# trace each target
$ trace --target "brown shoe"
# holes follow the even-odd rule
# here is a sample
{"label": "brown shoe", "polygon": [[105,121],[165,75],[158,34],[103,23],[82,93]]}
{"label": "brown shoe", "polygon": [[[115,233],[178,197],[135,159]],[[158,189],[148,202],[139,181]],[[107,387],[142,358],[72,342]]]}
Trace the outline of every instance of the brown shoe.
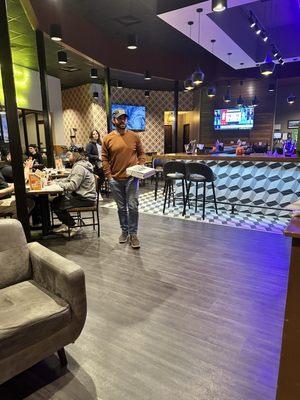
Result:
{"label": "brown shoe", "polygon": [[122,232],[122,233],[119,238],[119,243],[126,243],[128,240],[128,234],[126,232]]}
{"label": "brown shoe", "polygon": [[129,236],[129,240],[131,247],[136,249],[140,248],[140,242],[136,234],[133,234]]}

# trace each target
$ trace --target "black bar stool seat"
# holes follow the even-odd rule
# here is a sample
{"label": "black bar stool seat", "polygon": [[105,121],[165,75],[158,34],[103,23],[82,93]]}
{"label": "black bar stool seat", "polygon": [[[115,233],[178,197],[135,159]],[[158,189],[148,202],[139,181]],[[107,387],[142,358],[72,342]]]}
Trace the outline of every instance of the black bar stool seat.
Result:
{"label": "black bar stool seat", "polygon": [[186,166],[185,162],[179,161],[171,161],[164,164],[163,168],[165,183],[165,195],[164,200],[163,213],[165,213],[165,208],[168,199],[168,208],[170,204],[171,193],[173,197],[173,206],[175,206],[174,186],[172,185],[177,181],[181,181],[183,197],[184,210],[185,209],[186,195],[186,191],[185,189],[187,185],[186,180],[187,175]]}

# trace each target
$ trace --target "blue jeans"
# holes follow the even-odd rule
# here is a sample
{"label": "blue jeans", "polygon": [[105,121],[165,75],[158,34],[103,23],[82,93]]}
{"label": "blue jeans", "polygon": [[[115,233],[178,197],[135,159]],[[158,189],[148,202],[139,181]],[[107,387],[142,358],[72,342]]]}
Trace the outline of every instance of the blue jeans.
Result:
{"label": "blue jeans", "polygon": [[111,191],[118,208],[118,213],[119,217],[120,225],[122,232],[129,234],[137,234],[138,226],[138,210],[139,180],[131,177],[131,178],[121,180],[117,180],[113,179],[109,181]]}

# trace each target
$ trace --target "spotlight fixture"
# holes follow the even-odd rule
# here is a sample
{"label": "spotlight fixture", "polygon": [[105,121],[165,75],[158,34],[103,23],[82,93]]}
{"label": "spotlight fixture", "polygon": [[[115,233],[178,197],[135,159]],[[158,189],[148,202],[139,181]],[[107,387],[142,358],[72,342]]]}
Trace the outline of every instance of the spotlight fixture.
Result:
{"label": "spotlight fixture", "polygon": [[198,85],[202,84],[204,80],[204,74],[202,70],[200,69],[199,69],[193,73],[192,78],[193,84],[197,86]]}
{"label": "spotlight fixture", "polygon": [[137,44],[137,36],[134,34],[129,34],[128,37],[127,43],[127,47],[129,50],[133,50],[137,49],[138,45]]}
{"label": "spotlight fixture", "polygon": [[145,90],[144,94],[146,98],[147,97],[150,97],[150,91],[149,90]]}
{"label": "spotlight fixture", "polygon": [[62,36],[61,29],[60,25],[56,24],[51,24],[50,27],[50,36],[51,40],[58,42],[62,40]]}
{"label": "spotlight fixture", "polygon": [[272,49],[272,53],[275,58],[278,56],[279,52],[273,44]]}
{"label": "spotlight fixture", "polygon": [[148,70],[146,70],[144,75],[144,79],[147,80],[151,80],[151,75]]}
{"label": "spotlight fixture", "polygon": [[216,89],[215,86],[210,86],[212,87],[208,87],[207,92],[207,96],[211,98],[215,97],[216,93]]}
{"label": "spotlight fixture", "polygon": [[262,30],[258,23],[259,22],[256,22],[255,27],[254,27],[256,35],[259,35],[260,34]]}
{"label": "spotlight fixture", "polygon": [[97,79],[98,77],[98,70],[95,68],[91,68],[90,75],[91,78],[93,79]]}
{"label": "spotlight fixture", "polygon": [[270,93],[275,92],[275,84],[274,83],[270,83],[268,89],[268,90]]}
{"label": "spotlight fixture", "polygon": [[223,99],[225,103],[229,103],[231,100],[230,89],[231,85],[229,81],[228,80],[227,89],[227,90],[223,98]]}
{"label": "spotlight fixture", "polygon": [[193,83],[191,79],[188,79],[184,81],[184,88],[188,90],[192,90],[194,87]]}
{"label": "spotlight fixture", "polygon": [[65,51],[61,50],[57,52],[58,63],[61,64],[66,64],[68,60],[67,59],[67,53]]}
{"label": "spotlight fixture", "polygon": [[268,76],[273,74],[275,67],[275,65],[270,55],[268,53],[265,60],[265,61],[260,67],[260,73],[265,76]]}
{"label": "spotlight fixture", "polygon": [[280,65],[284,65],[285,63],[285,62],[281,57],[278,61]]}
{"label": "spotlight fixture", "polygon": [[117,83],[117,89],[122,89],[123,88],[123,84],[121,80],[118,80]]}
{"label": "spotlight fixture", "polygon": [[262,30],[261,35],[262,40],[265,42],[267,42],[269,38],[265,30]]}
{"label": "spotlight fixture", "polygon": [[97,100],[99,97],[99,93],[96,91],[94,91],[93,94],[93,98]]}
{"label": "spotlight fixture", "polygon": [[288,103],[292,105],[293,104],[295,103],[296,97],[296,96],[292,94],[288,96],[287,101]]}
{"label": "spotlight fixture", "polygon": [[256,95],[255,96],[252,101],[252,105],[253,107],[257,107],[259,105],[259,101]]}
{"label": "spotlight fixture", "polygon": [[219,12],[221,12],[227,9],[227,0],[212,0],[212,11]]}
{"label": "spotlight fixture", "polygon": [[254,29],[252,28],[254,28],[256,23],[256,19],[253,14],[252,11],[250,11],[248,19],[249,21],[250,28]]}

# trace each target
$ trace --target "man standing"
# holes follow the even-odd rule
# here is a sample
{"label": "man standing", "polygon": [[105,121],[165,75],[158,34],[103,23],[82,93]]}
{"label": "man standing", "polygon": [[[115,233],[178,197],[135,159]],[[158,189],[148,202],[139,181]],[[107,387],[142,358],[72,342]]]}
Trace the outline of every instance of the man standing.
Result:
{"label": "man standing", "polygon": [[137,178],[129,177],[126,173],[126,169],[137,164],[143,165],[145,161],[145,157],[140,138],[135,132],[126,130],[127,119],[128,117],[123,109],[116,109],[112,115],[112,121],[116,129],[104,137],[102,148],[102,160],[105,176],[108,178],[111,191],[118,208],[119,219],[122,233],[119,239],[119,243],[126,243],[129,235],[129,239],[130,245],[134,248],[140,248],[140,243],[137,235],[138,225],[138,194],[139,182]]}

